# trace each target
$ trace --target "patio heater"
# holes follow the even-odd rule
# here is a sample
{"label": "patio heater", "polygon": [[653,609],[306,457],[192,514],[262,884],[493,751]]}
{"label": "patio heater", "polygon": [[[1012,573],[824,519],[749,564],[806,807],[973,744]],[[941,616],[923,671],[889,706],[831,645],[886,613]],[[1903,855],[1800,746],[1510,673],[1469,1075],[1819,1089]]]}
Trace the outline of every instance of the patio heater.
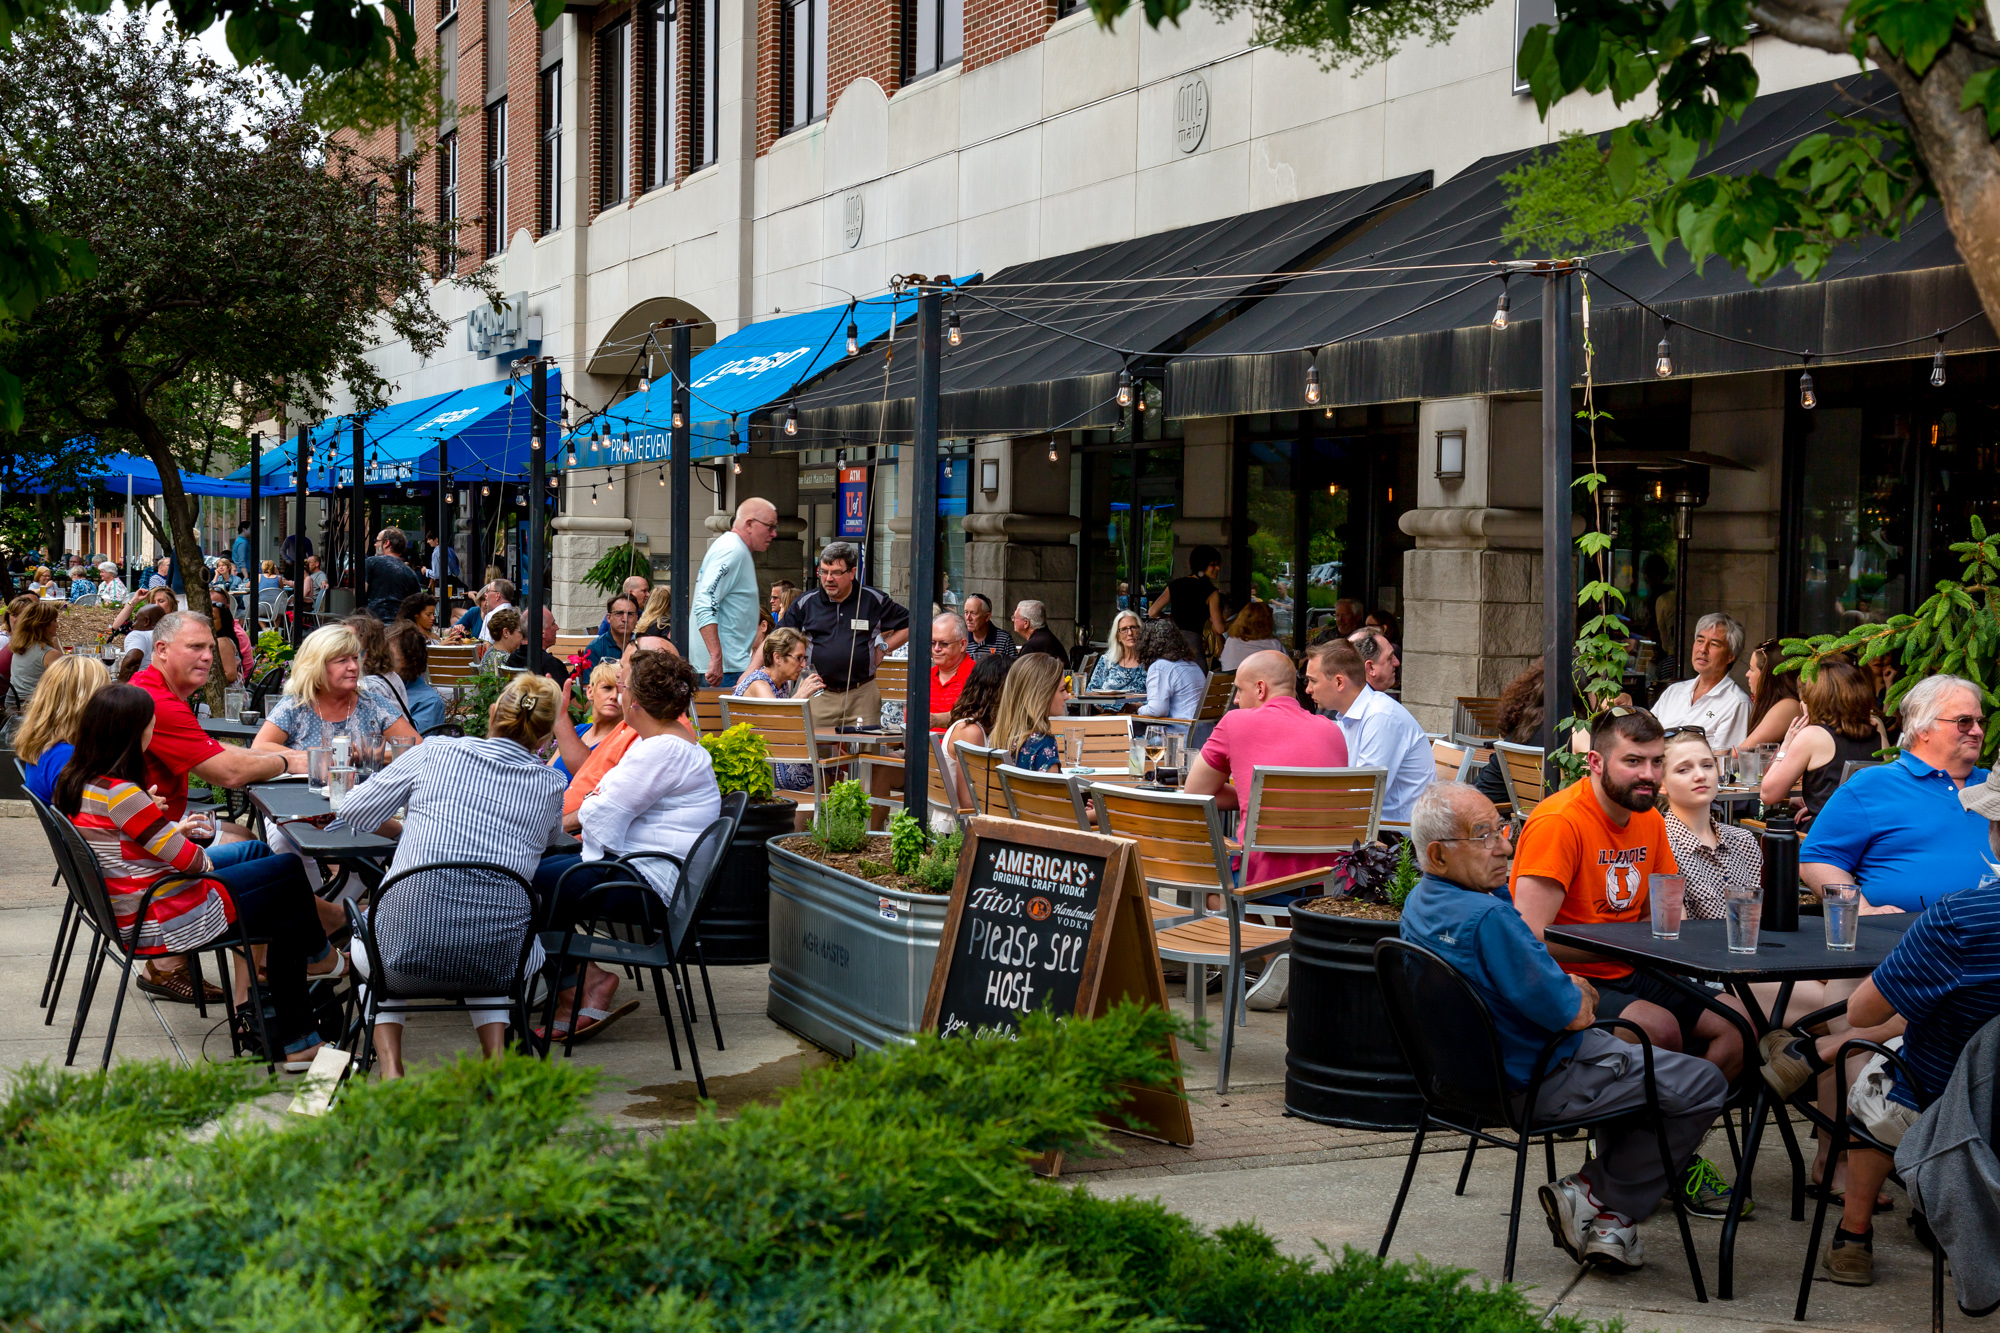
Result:
{"label": "patio heater", "polygon": [[1675,573],[1676,679],[1684,679],[1688,671],[1688,655],[1690,644],[1688,636],[1689,587],[1688,567],[1694,512],[1705,504],[1709,488],[1708,468],[1696,465],[1687,469],[1680,484],[1668,498],[1675,512],[1676,563]]}

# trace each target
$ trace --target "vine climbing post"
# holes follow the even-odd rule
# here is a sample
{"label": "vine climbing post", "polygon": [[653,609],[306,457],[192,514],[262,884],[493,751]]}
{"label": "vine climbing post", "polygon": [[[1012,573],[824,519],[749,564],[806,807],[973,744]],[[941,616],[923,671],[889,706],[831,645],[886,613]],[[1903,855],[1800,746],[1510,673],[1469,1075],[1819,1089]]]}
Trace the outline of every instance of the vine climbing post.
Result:
{"label": "vine climbing post", "polygon": [[690,384],[693,326],[686,322],[677,322],[670,333],[670,363],[672,415],[671,454],[670,611],[673,639],[677,645],[689,644],[689,608],[692,591],[690,575],[691,541],[691,397]]}
{"label": "vine climbing post", "polygon": [[1570,715],[1574,623],[1573,572],[1569,516],[1573,471],[1570,398],[1573,358],[1571,342],[1571,281],[1574,263],[1541,264],[1544,279],[1541,330],[1542,345],[1544,700],[1544,717],[1541,743],[1545,756],[1553,756],[1565,739],[1559,722]]}
{"label": "vine climbing post", "polygon": [[[1588,723],[1589,715],[1622,693],[1625,668],[1629,658],[1629,631],[1620,615],[1626,598],[1611,578],[1609,553],[1614,539],[1605,522],[1600,491],[1607,478],[1599,470],[1596,422],[1611,415],[1596,409],[1594,395],[1594,344],[1592,339],[1589,276],[1587,270],[1581,273],[1581,292],[1584,404],[1577,416],[1586,422],[1590,455],[1587,469],[1572,482],[1591,496],[1593,519],[1574,544],[1587,566],[1594,564],[1595,574],[1574,594],[1575,605],[1595,612],[1577,629],[1571,678],[1580,695],[1579,716],[1565,718],[1560,730],[1565,734]],[[1581,757],[1571,753],[1566,743],[1555,755],[1567,781],[1579,780],[1586,772]]]}

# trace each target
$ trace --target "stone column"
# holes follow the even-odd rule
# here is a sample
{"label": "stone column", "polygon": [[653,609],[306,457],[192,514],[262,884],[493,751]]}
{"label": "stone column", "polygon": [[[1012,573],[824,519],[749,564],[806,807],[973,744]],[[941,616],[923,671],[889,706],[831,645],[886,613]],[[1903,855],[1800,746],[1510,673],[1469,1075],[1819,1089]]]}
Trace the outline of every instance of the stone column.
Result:
{"label": "stone column", "polygon": [[603,614],[602,601],[596,590],[585,583],[583,576],[607,551],[628,541],[632,528],[631,520],[615,516],[561,515],[553,521],[551,606],[561,632],[571,634],[594,633]]}
{"label": "stone column", "polygon": [[[967,588],[991,598],[996,619],[1004,623],[1018,601],[1041,600],[1047,608],[1049,629],[1067,645],[1075,640],[1076,549],[1069,538],[1081,529],[1081,520],[1071,513],[1069,452],[1066,438],[1057,442],[1055,462],[1049,461],[1050,436],[980,441],[974,448],[973,508],[962,524],[967,537]],[[998,463],[998,487],[989,493],[983,489],[984,466],[989,459]]]}
{"label": "stone column", "polygon": [[[1420,418],[1419,508],[1404,513],[1399,526],[1418,543],[1404,558],[1404,634],[1401,699],[1428,731],[1449,731],[1457,696],[1496,696],[1504,685],[1541,654],[1541,600],[1540,426],[1538,398],[1498,399],[1478,396],[1424,402]],[[1465,476],[1458,481],[1437,479],[1437,432],[1458,429],[1466,431]]]}

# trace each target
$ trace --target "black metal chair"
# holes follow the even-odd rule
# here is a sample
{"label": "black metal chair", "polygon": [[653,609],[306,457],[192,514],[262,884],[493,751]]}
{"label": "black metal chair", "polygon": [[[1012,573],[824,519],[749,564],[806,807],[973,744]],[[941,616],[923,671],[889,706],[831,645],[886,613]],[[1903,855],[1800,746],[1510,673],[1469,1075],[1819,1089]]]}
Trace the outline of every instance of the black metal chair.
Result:
{"label": "black metal chair", "polygon": [[[686,958],[692,944],[699,961],[697,920],[717,880],[717,873],[733,841],[741,807],[733,815],[727,811],[700,833],[684,858],[657,851],[634,852],[608,859],[626,872],[622,876],[601,882],[583,895],[578,918],[584,929],[544,933],[544,949],[553,959],[555,980],[545,1011],[545,1026],[552,1032],[560,980],[572,960],[651,971],[658,1005],[667,1027],[675,1068],[682,1067],[665,991],[670,977],[700,1097],[708,1096],[695,1036]],[[639,939],[633,940],[591,933],[590,904],[616,888],[636,889],[643,917]],[[662,901],[636,865],[648,859],[668,861],[678,869],[682,881],[671,904]],[[581,983],[575,989],[569,1015],[570,1034],[564,1041],[564,1055],[570,1055],[583,994]],[[711,990],[707,998],[720,1050],[721,1035]],[[585,867],[580,865],[565,873],[563,880]]]}
{"label": "black metal chair", "polygon": [[434,737],[461,738],[465,735],[463,725],[455,721],[444,721],[422,730],[421,735],[426,738]]}
{"label": "black metal chair", "polygon": [[[1375,944],[1374,963],[1392,1031],[1413,1073],[1425,1105],[1398,1193],[1377,1257],[1386,1257],[1412,1182],[1426,1135],[1433,1127],[1457,1132],[1516,1153],[1503,1281],[1512,1282],[1529,1148],[1537,1137],[1547,1142],[1553,1180],[1553,1138],[1642,1114],[1653,1123],[1666,1178],[1672,1181],[1677,1174],[1668,1149],[1655,1079],[1653,1046],[1642,1029],[1621,1019],[1603,1020],[1592,1026],[1602,1031],[1627,1028],[1636,1036],[1644,1061],[1645,1111],[1539,1122],[1530,1119],[1554,1050],[1569,1034],[1556,1034],[1539,1054],[1519,1112],[1509,1089],[1498,1035],[1488,1008],[1476,990],[1444,959],[1418,945],[1391,936]],[[1707,1296],[1687,1217],[1677,1190],[1667,1190],[1675,1211],[1697,1300],[1706,1304]],[[1489,1132],[1487,1126],[1506,1127],[1512,1139]]]}
{"label": "black metal chair", "polygon": [[[136,941],[150,904],[165,889],[206,878],[203,874],[166,874],[152,883],[142,897],[129,935],[119,927],[108,889],[95,854],[70,820],[36,799],[35,808],[54,849],[59,868],[76,912],[69,946],[72,951],[77,930],[86,927],[93,932],[65,1064],[72,1065],[105,964],[115,958],[120,966],[119,982],[101,1062],[108,1069],[132,967],[137,958]],[[231,1018],[232,1046],[240,1052],[240,1039],[254,1026],[260,1053],[275,1072],[273,1046],[266,1028],[261,988],[250,965],[248,1019],[242,1018],[230,997],[228,950],[244,950],[269,941],[245,934],[240,922],[196,949],[177,952],[187,959],[198,1015],[207,1017],[200,953],[214,952]],[[175,1033],[150,996],[146,998],[177,1054],[188,1063]],[[48,1018],[52,1018],[55,1000],[51,999]],[[62,971],[66,974],[69,956],[65,955]],[[59,996],[62,977],[55,982]]]}
{"label": "black metal chair", "polygon": [[288,667],[281,663],[266,668],[253,683],[247,707],[261,717],[268,718],[267,702],[271,695],[281,693],[289,673]]}
{"label": "black metal chair", "polygon": [[[1894,1168],[1895,1149],[1882,1142],[1849,1116],[1847,1104],[1852,1077],[1836,1077],[1836,1113],[1830,1120],[1815,1103],[1817,1078],[1810,1081],[1786,1101],[1817,1127],[1819,1133],[1830,1136],[1827,1177],[1830,1183],[1833,1168],[1850,1147],[1873,1149],[1891,1160],[1890,1179],[1904,1183]],[[1858,1071],[1865,1059],[1850,1067],[1846,1062],[1850,1051],[1883,1056],[1917,1092],[1919,1104],[1928,1104],[1923,1083],[1901,1055],[1879,1043],[1856,1038],[1843,1041],[1832,1062],[1836,1069]],[[1832,1190],[1823,1186],[1819,1193],[1795,1306],[1794,1321],[1804,1321]],[[1942,1246],[1932,1236],[1932,1326],[1934,1333],[1942,1333],[1944,1314],[1944,1288],[1945,1254]],[[1795,1035],[1809,1035],[1809,1030],[1845,1013],[1846,1000],[1807,1014],[1785,1029]]]}
{"label": "black metal chair", "polygon": [[[373,1029],[385,1001],[395,1001],[398,1012],[443,1012],[467,1009],[469,999],[505,995],[512,1040],[545,1055],[547,1049],[535,1042],[529,1018],[529,976],[527,965],[537,936],[534,927],[543,910],[531,882],[509,867],[483,862],[426,863],[391,874],[374,892],[367,913],[357,912],[351,900],[346,903],[350,923],[366,959],[368,976],[356,979],[365,989],[355,1036],[357,1071],[366,1072],[375,1062]],[[422,896],[447,887],[429,878],[453,873],[486,881],[485,889],[498,892],[492,907],[519,913],[521,941],[507,973],[497,969],[448,977],[418,977],[392,968],[382,954],[379,935],[385,917],[394,922],[406,897],[418,899],[411,910],[414,930],[434,930],[438,914],[422,910]],[[522,895],[518,903],[508,901],[514,888]]]}
{"label": "black metal chair", "polygon": [[[73,951],[75,939],[80,926],[74,915],[75,904],[66,893],[38,1006],[46,1009],[45,1025],[49,1024],[53,1018],[52,996],[60,997],[59,971],[66,976],[67,962]],[[37,809],[38,818],[42,817],[44,805],[28,786],[27,766],[16,756],[13,763],[21,779],[22,789],[27,798]],[[61,855],[52,840],[52,852],[58,864],[51,882],[52,887],[62,884]]]}

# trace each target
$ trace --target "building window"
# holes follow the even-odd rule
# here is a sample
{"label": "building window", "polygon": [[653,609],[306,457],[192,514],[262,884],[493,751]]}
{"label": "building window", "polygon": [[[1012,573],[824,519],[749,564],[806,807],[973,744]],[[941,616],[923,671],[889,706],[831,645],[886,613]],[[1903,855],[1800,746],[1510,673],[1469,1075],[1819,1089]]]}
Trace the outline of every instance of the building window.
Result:
{"label": "building window", "polygon": [[961,60],[963,53],[963,0],[903,0],[903,58],[902,81],[906,83],[926,76]]}
{"label": "building window", "polygon": [[540,181],[541,233],[548,234],[562,228],[561,188],[562,174],[561,151],[563,131],[561,109],[562,64],[558,62],[542,72],[540,79]]}
{"label": "building window", "polygon": [[691,169],[704,166],[719,159],[719,130],[718,119],[720,64],[720,0],[689,0],[691,55],[690,68],[693,96],[690,101],[689,158]]}
{"label": "building window", "polygon": [[827,109],[827,41],[826,0],[781,0],[780,34],[782,107],[780,120],[784,131],[796,129],[823,117]]}
{"label": "building window", "polygon": [[455,18],[441,23],[437,30],[440,95],[443,119],[448,123],[455,119],[458,96],[458,50]]}
{"label": "building window", "polygon": [[459,215],[459,148],[457,136],[455,132],[441,136],[438,148],[439,194],[439,221],[447,228],[440,256],[440,266],[449,271],[455,268],[459,246],[457,222]]}
{"label": "building window", "polygon": [[643,150],[643,188],[651,189],[670,182],[674,175],[674,130],[673,65],[677,31],[675,0],[653,0],[646,10],[642,74]]}
{"label": "building window", "polygon": [[486,136],[489,152],[486,175],[486,255],[497,255],[506,248],[509,235],[507,208],[507,142],[508,130],[507,101],[503,98],[486,109]]}
{"label": "building window", "polygon": [[598,205],[602,210],[626,199],[631,160],[630,117],[630,22],[622,19],[598,36],[599,95],[598,108],[599,182]]}

